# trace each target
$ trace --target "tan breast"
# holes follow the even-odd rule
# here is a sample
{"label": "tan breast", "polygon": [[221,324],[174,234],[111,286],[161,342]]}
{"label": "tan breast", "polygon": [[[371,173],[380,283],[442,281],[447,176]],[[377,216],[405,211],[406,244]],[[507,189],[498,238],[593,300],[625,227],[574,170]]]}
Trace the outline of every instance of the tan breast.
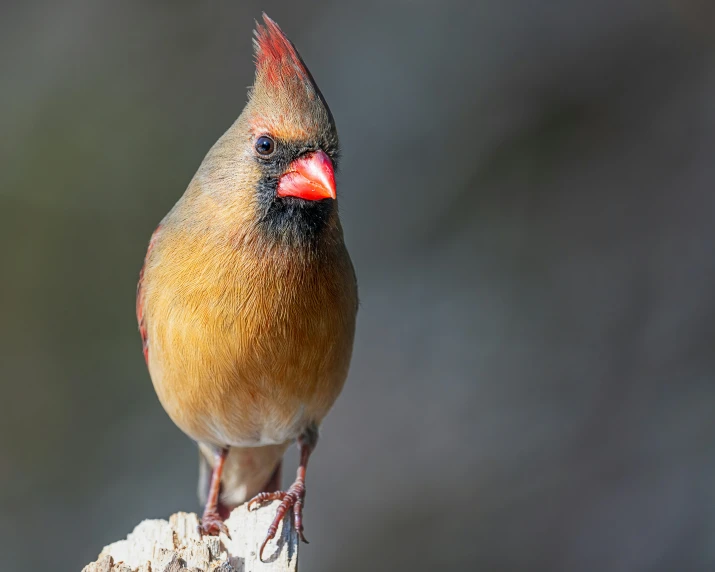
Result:
{"label": "tan breast", "polygon": [[283,443],[295,438],[307,423],[321,421],[342,389],[348,370],[354,334],[357,294],[352,266],[340,233],[328,237],[312,256],[241,236],[220,237],[164,224],[158,233],[142,274],[142,299],[150,374],[159,399],[173,421],[194,440],[215,445],[252,446]]}

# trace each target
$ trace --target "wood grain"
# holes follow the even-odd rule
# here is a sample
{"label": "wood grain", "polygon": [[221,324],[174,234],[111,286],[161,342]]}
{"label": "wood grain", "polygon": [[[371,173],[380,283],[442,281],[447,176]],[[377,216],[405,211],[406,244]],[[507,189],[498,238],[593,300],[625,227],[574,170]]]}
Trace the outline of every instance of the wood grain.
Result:
{"label": "wood grain", "polygon": [[223,534],[219,537],[201,537],[198,529],[199,521],[196,514],[179,512],[171,516],[169,520],[144,520],[126,538],[104,547],[96,561],[84,567],[82,572],[177,572],[185,570],[195,572],[297,572],[299,540],[288,520],[284,520],[278,535],[267,547],[265,554],[266,562],[259,562],[258,549],[264,538],[279,502],[275,502],[249,512],[244,504],[234,510],[226,521],[230,536]]}

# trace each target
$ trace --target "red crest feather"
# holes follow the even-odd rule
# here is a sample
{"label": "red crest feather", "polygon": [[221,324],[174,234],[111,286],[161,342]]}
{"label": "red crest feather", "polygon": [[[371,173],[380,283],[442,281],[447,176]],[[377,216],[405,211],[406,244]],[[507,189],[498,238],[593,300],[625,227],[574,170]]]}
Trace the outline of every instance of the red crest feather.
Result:
{"label": "red crest feather", "polygon": [[297,51],[292,43],[285,35],[277,24],[263,12],[264,25],[256,23],[254,43],[257,70],[271,83],[278,83],[283,77],[292,73],[298,75],[301,80],[312,82],[311,76]]}

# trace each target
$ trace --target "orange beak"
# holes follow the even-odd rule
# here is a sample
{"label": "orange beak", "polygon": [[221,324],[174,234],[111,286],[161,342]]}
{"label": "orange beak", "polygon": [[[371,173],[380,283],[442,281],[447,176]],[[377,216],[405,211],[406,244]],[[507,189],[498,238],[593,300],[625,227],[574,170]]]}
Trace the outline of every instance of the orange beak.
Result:
{"label": "orange beak", "polygon": [[279,180],[276,193],[280,197],[295,197],[307,200],[336,199],[336,189],[333,164],[330,158],[321,149],[296,159],[290,164],[289,169]]}

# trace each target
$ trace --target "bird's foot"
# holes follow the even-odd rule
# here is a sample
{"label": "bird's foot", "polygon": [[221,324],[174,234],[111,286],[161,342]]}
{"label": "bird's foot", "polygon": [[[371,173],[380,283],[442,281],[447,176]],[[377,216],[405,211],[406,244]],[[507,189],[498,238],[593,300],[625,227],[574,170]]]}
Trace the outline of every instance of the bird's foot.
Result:
{"label": "bird's foot", "polygon": [[210,536],[217,536],[221,533],[228,535],[228,529],[222,518],[218,512],[208,510],[204,512],[201,521],[200,530],[202,534]]}
{"label": "bird's foot", "polygon": [[289,510],[293,508],[293,524],[299,537],[303,542],[308,543],[303,532],[302,515],[302,511],[305,495],[305,485],[301,480],[297,480],[287,491],[265,492],[259,494],[249,501],[247,509],[251,510],[258,505],[275,500],[281,500],[281,504],[278,507],[273,521],[268,530],[267,536],[260,548],[259,557],[263,562],[263,551],[268,542],[276,536],[279,524]]}

